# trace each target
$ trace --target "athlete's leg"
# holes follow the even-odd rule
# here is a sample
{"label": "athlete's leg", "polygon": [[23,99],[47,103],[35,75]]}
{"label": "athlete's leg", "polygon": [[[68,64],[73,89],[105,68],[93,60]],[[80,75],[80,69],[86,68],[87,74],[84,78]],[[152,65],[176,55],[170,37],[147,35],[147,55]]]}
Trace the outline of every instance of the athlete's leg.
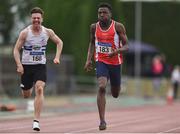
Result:
{"label": "athlete's leg", "polygon": [[44,98],[44,94],[43,91],[44,93],[45,82],[38,80],[37,82],[36,80],[35,87],[35,94],[34,107],[34,111],[35,109],[34,114],[34,120],[40,121],[39,120],[41,111],[43,103]]}
{"label": "athlete's leg", "polygon": [[174,82],[176,83],[173,83],[174,94],[173,98],[176,99],[177,99],[178,91],[178,82]]}
{"label": "athlete's leg", "polygon": [[33,126],[33,130],[38,131],[40,131],[39,121],[40,117],[43,104],[44,96],[44,90],[46,79],[46,66],[44,65],[37,65],[35,69],[34,82],[35,80],[35,92],[34,107],[34,117]]}
{"label": "athlete's leg", "polygon": [[97,100],[97,104],[99,112],[100,122],[104,122],[105,120],[105,112],[106,98],[105,100],[106,88],[105,90],[107,83],[107,78],[105,77],[99,77],[98,79],[99,91],[98,89]]}
{"label": "athlete's leg", "polygon": [[106,129],[105,114],[105,110],[106,100],[105,96],[106,92],[106,87],[109,76],[108,71],[107,65],[101,62],[96,62],[96,74],[98,82],[99,89],[98,90],[97,99],[97,103],[99,114],[100,121],[99,130],[103,130]]}

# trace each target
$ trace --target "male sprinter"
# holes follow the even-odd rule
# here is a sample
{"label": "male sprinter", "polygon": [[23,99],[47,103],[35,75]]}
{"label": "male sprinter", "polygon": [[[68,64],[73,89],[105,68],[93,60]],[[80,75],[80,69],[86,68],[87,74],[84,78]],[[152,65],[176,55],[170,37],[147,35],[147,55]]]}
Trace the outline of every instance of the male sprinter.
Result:
{"label": "male sprinter", "polygon": [[[19,37],[15,45],[13,53],[14,53],[14,57],[17,67],[17,71],[21,76],[21,83],[20,87],[22,88],[22,94],[24,98],[29,98],[31,95],[33,86],[33,84],[35,88],[35,92],[34,109],[35,109],[34,113],[33,130],[38,131],[40,131],[39,121],[40,117],[40,115],[43,103],[44,96],[43,94],[46,81],[46,55],[45,53],[48,40],[50,38],[57,46],[56,54],[54,60],[53,60],[55,64],[59,64],[60,63],[60,59],[61,53],[63,47],[63,43],[61,39],[56,35],[52,29],[49,29],[41,25],[43,21],[43,13],[44,13],[42,9],[38,7],[36,7],[31,10],[31,22],[32,24],[28,26],[20,32]],[[20,51],[23,46],[22,60],[20,60]]]}
{"label": "male sprinter", "polygon": [[97,96],[97,104],[99,112],[99,116],[100,120],[99,130],[105,130],[106,128],[105,114],[105,110],[106,98],[105,100],[106,86],[109,78],[110,80],[112,97],[117,98],[119,95],[121,84],[121,65],[123,61],[122,60],[122,52],[127,51],[128,49],[127,38],[125,29],[123,25],[124,24],[122,24],[111,19],[112,15],[112,10],[111,6],[107,3],[101,3],[98,8],[98,22],[93,24],[91,24],[90,31],[90,40],[87,58],[84,68],[87,72],[88,71],[92,70],[92,58],[94,53],[94,57],[96,64],[96,74],[98,82],[99,88]]}

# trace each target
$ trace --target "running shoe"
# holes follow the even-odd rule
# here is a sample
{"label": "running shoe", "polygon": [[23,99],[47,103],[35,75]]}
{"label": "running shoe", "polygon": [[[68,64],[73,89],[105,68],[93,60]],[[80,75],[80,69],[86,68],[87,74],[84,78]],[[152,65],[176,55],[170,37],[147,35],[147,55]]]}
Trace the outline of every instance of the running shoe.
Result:
{"label": "running shoe", "polygon": [[106,122],[104,121],[102,121],[99,126],[99,130],[105,130],[106,128]]}
{"label": "running shoe", "polygon": [[33,124],[33,130],[38,131],[40,131],[39,121],[35,121],[34,119]]}

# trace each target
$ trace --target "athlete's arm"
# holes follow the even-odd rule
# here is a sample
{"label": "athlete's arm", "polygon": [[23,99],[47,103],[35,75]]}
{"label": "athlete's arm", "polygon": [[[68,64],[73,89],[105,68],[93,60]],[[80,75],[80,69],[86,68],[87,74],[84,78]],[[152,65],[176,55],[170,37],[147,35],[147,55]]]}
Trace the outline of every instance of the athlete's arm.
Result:
{"label": "athlete's arm", "polygon": [[90,27],[90,41],[88,51],[87,58],[84,68],[87,72],[92,70],[92,58],[94,53],[95,47],[95,34],[96,24],[92,24]]}
{"label": "athlete's arm", "polygon": [[128,39],[126,33],[125,26],[124,28],[123,24],[116,22],[115,23],[115,27],[116,31],[119,36],[119,40],[121,44],[122,42],[122,47],[118,48],[118,49],[113,51],[109,56],[111,57],[119,53],[123,52],[128,51],[129,47],[128,43]]}
{"label": "athlete's arm", "polygon": [[55,57],[53,61],[55,64],[59,64],[60,63],[60,59],[59,61],[62,52],[63,44],[62,40],[56,35],[52,29],[47,29],[49,34],[50,39],[57,45],[56,49],[56,53]]}
{"label": "athlete's arm", "polygon": [[24,71],[20,58],[20,51],[22,48],[22,47],[24,44],[27,34],[26,28],[25,30],[21,31],[15,45],[13,52],[14,57],[17,67],[17,72],[22,75],[24,72]]}

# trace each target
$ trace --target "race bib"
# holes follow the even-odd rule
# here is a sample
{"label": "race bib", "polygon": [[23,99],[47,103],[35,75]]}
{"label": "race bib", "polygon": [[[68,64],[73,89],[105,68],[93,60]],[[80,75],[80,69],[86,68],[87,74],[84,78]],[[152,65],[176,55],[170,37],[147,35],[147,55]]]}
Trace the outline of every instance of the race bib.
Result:
{"label": "race bib", "polygon": [[[30,54],[32,57],[32,61],[41,61],[42,59],[42,55],[44,55],[44,52],[40,51],[32,51],[34,52],[30,52]],[[38,48],[38,50],[39,50],[39,49]]]}
{"label": "race bib", "polygon": [[106,46],[97,46],[96,51],[99,53],[108,54],[112,52],[112,47]]}
{"label": "race bib", "polygon": [[40,55],[33,55],[33,61],[41,61],[42,60],[42,56]]}

